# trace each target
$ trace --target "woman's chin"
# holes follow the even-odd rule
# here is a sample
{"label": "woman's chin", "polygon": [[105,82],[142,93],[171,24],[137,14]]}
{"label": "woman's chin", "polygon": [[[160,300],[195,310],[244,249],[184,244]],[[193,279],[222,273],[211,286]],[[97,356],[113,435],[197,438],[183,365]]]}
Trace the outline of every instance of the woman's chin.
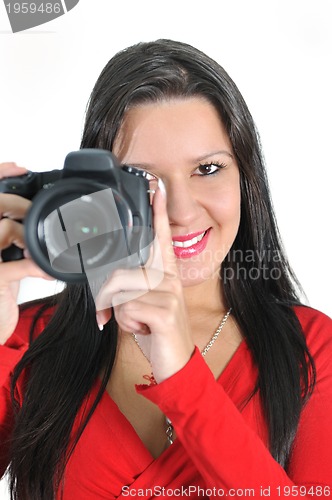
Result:
{"label": "woman's chin", "polygon": [[215,280],[219,281],[220,275],[220,266],[216,269],[212,269],[208,267],[199,267],[184,265],[178,262],[178,266],[180,279],[183,287],[188,287],[195,286],[208,282],[215,281]]}

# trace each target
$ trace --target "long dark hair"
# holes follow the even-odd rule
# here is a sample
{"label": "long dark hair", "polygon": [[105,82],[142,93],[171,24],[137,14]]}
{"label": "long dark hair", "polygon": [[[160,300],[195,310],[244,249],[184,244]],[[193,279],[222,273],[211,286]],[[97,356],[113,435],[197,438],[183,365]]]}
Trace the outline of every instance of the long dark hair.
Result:
{"label": "long dark hair", "polygon": [[[166,40],[160,40],[155,42],[138,44],[115,55],[104,68],[92,92],[87,111],[81,147],[111,149],[127,110],[136,105],[174,98],[204,97],[215,106],[228,132],[240,171],[242,200],[240,227],[234,244],[222,266],[220,280],[223,293],[246,339],[258,368],[259,376],[253,393],[259,391],[269,430],[269,444],[272,456],[285,468],[298,423],[301,410],[314,385],[315,369],[293,306],[300,303],[297,290],[299,286],[284,254],[272,207],[259,139],[252,117],[237,87],[224,70],[214,61],[201,52],[187,44]],[[62,293],[51,321],[42,334],[32,342],[29,349],[15,369],[13,380],[13,400],[18,377],[26,377],[23,402],[18,409],[11,445],[11,494],[14,499],[50,500],[61,486],[66,463],[102,395],[113,366],[117,344],[117,325],[113,320],[107,325],[102,335],[96,327],[94,303],[88,286],[69,286]],[[104,368],[104,378],[95,401],[73,442],[71,436],[72,426],[76,415],[102,368]]]}

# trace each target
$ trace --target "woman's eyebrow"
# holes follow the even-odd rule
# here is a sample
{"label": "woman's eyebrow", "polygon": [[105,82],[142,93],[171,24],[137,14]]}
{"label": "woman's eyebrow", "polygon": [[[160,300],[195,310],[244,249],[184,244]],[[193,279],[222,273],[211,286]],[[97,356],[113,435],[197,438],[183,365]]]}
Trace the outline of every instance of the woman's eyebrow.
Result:
{"label": "woman's eyebrow", "polygon": [[[225,155],[234,160],[234,156],[229,151],[223,150],[216,150],[218,151],[214,151],[206,153],[201,156],[192,159],[191,162],[194,163],[198,163],[203,161],[211,157],[218,155]],[[153,169],[153,165],[146,163],[135,162],[129,161],[123,161],[122,164],[127,164],[134,167],[142,169],[147,169],[145,170]]]}
{"label": "woman's eyebrow", "polygon": [[235,157],[228,151],[224,150],[216,150],[218,151],[209,152],[193,160],[195,162],[200,162],[209,158],[216,155],[226,155],[232,159]]}
{"label": "woman's eyebrow", "polygon": [[124,161],[126,160],[122,161],[121,160],[121,165],[126,165],[140,169],[148,170],[153,168],[153,166],[145,163],[141,163],[129,161]]}

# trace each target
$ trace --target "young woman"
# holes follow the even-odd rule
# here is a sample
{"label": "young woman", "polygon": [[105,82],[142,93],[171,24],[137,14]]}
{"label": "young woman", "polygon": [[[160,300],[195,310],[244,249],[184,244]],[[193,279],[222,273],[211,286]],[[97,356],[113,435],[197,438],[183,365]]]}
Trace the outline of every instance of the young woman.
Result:
{"label": "young woman", "polygon": [[[159,250],[155,249],[146,269],[115,270],[94,301],[88,285],[68,285],[59,296],[16,307],[17,282],[26,275],[45,276],[28,257],[19,262],[1,263],[0,326],[1,381],[0,422],[2,474],[9,464],[12,499],[47,500],[54,498],[89,500],[131,497],[186,496],[207,498],[217,496],[323,497],[332,495],[332,363],[332,322],[326,315],[300,304],[295,278],[283,252],[273,212],[257,132],[245,102],[232,80],[216,62],[187,44],[165,40],[135,45],[114,56],[103,70],[91,95],[81,147],[111,150],[122,162],[143,169],[159,184],[153,198],[154,227]],[[0,248],[5,248],[14,242],[24,248],[21,223],[30,202],[14,195],[0,195]],[[2,164],[0,176],[20,175],[24,171],[12,164]]]}

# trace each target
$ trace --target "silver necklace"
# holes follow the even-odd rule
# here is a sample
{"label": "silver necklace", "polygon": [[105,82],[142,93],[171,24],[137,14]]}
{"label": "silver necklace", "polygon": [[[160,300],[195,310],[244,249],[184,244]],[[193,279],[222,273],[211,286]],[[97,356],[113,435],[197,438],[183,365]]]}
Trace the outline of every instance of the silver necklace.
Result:
{"label": "silver necklace", "polygon": [[[230,308],[221,321],[218,327],[214,333],[210,340],[207,344],[201,351],[201,356],[205,357],[207,353],[211,348],[216,341],[222,330],[230,314],[232,309]],[[174,429],[171,420],[165,415],[166,428],[167,446],[173,444],[174,440],[173,438],[174,434]],[[135,342],[142,353],[151,365],[150,361],[144,352],[140,345],[136,334],[132,331],[132,336]],[[154,381],[153,373],[150,377],[146,376],[149,380]]]}

